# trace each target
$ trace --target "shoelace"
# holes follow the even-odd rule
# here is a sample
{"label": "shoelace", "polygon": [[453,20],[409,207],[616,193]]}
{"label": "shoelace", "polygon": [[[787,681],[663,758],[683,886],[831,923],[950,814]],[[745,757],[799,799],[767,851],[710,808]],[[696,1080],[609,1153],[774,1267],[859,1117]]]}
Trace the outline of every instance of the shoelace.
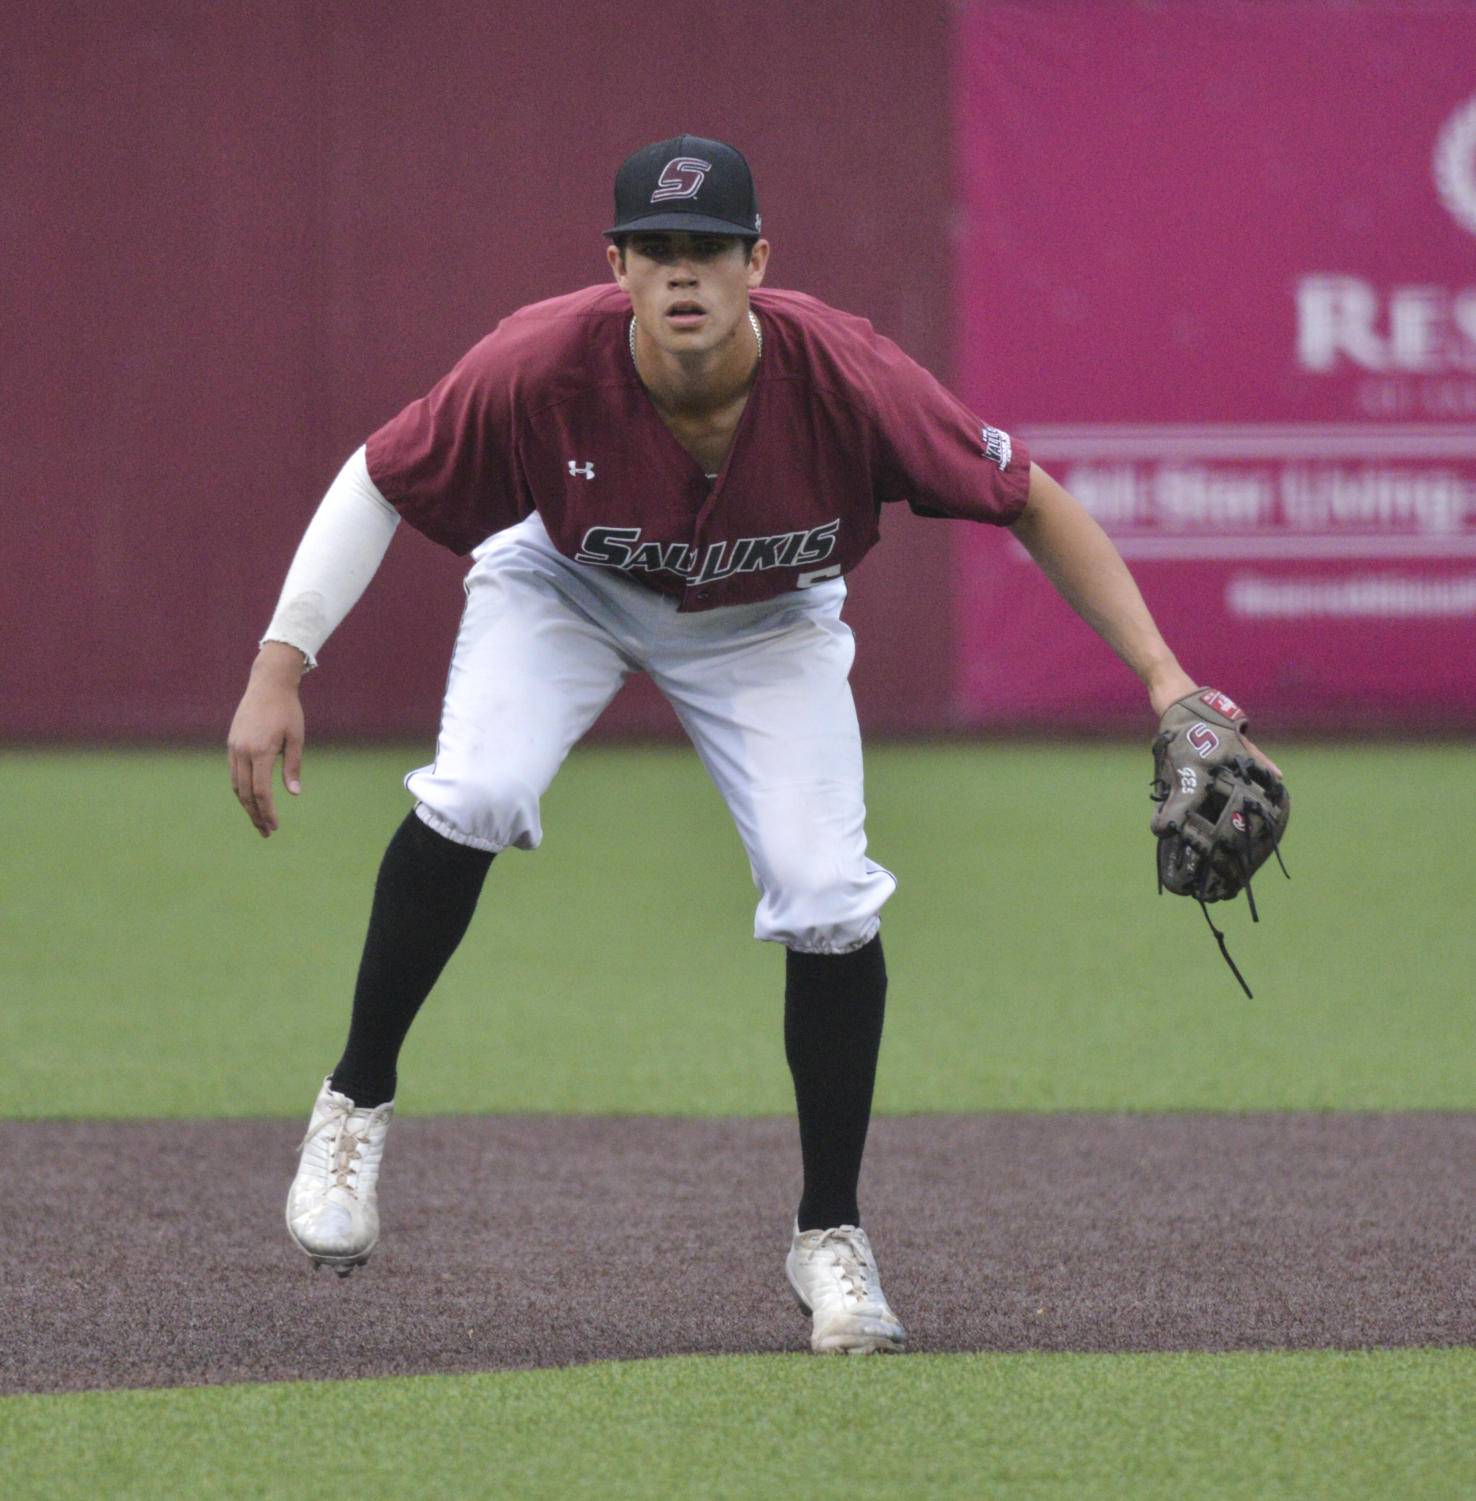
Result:
{"label": "shoelace", "polygon": [[815,1254],[828,1249],[834,1258],[838,1272],[847,1284],[852,1295],[865,1299],[875,1297],[877,1290],[874,1285],[874,1271],[862,1248],[856,1227],[842,1226],[827,1230],[814,1247]]}
{"label": "shoelace", "polygon": [[357,1172],[361,1148],[368,1148],[369,1142],[367,1121],[363,1134],[352,1131],[350,1112],[335,1108],[317,1126],[309,1129],[299,1146],[299,1152],[306,1148],[311,1140],[330,1126],[336,1129],[330,1150],[331,1170],[336,1187],[351,1189],[355,1186],[351,1181]]}

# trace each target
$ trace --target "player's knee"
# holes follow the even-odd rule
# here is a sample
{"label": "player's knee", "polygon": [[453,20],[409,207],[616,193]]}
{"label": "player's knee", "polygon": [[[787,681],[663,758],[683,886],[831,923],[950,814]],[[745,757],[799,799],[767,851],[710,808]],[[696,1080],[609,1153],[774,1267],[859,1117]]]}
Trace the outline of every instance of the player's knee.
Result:
{"label": "player's knee", "polygon": [[850,869],[807,862],[789,872],[773,871],[759,881],[761,896],[755,918],[755,938],[782,943],[801,952],[845,953],[869,941],[878,930],[880,909],[896,887],[895,877],[879,865],[867,860]]}
{"label": "player's knee", "polygon": [[422,816],[434,828],[454,839],[496,852],[508,848],[534,849],[541,841],[540,801],[538,790],[525,779],[492,773],[450,784],[434,777],[409,779],[410,789],[422,804]]}
{"label": "player's knee", "polygon": [[501,847],[534,848],[541,840],[538,791],[529,783],[517,777],[492,775],[481,779],[466,789],[465,800],[466,815],[475,831]]}

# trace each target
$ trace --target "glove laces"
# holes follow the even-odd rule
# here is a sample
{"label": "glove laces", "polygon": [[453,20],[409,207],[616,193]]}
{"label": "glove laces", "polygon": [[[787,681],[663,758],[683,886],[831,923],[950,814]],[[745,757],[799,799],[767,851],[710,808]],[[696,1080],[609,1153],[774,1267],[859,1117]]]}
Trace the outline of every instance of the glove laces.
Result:
{"label": "glove laces", "polygon": [[[1225,935],[1209,915],[1206,896],[1209,881],[1214,872],[1208,860],[1201,862],[1197,890],[1193,894],[1227,965],[1247,997],[1254,1000],[1253,992],[1229,952]],[[1245,891],[1252,921],[1258,923],[1259,917],[1252,886],[1252,863],[1253,845],[1250,822],[1248,817],[1241,831],[1241,840],[1234,848],[1240,883]],[[1281,828],[1259,800],[1246,798],[1242,804],[1247,814],[1258,816],[1270,831],[1273,853],[1284,877],[1291,879],[1280,850]],[[1150,795],[1153,801],[1161,803],[1168,797],[1168,785],[1155,779]],[[1163,891],[1162,874],[1160,869],[1157,881],[1158,895]],[[1167,827],[1170,834],[1178,833],[1178,825],[1172,823]],[[1245,775],[1249,777],[1248,763]]]}

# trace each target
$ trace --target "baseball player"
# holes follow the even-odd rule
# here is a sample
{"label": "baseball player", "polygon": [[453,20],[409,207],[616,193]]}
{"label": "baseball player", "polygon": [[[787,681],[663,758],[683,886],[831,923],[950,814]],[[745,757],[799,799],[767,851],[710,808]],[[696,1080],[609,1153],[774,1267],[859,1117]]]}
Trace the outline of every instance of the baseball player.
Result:
{"label": "baseball player", "polygon": [[263,837],[278,827],[271,779],[279,756],[288,792],[298,792],[304,729],[298,681],[371,579],[400,520],[471,560],[434,759],[405,779],[415,805],[391,840],[378,876],[345,1049],[316,1099],[286,1208],[290,1236],[311,1259],[348,1275],[378,1240],[376,1189],[404,1035],[467,927],[494,857],[540,844],[540,799],[564,759],[632,671],[646,672],[670,702],[732,814],[758,889],[755,936],[785,946],[784,1041],[796,1096],[803,1181],[785,1269],[818,1351],[902,1351],[906,1335],[884,1294],[856,1198],[888,988],[879,925],[895,877],[867,854],[860,738],[848,683],[853,638],[841,617],[848,574],[877,540],[880,507],[902,500],[918,513],[1009,526],[1064,596],[1142,680],[1157,713],[1195,687],[1164,643],[1120,557],[1098,525],[1003,432],[984,423],[868,323],[798,293],[763,288],[769,258],[748,163],[731,145],[686,135],[639,149],[618,168],[607,256],[614,280],[518,310],[347,460],[301,540],[229,733],[234,791]]}

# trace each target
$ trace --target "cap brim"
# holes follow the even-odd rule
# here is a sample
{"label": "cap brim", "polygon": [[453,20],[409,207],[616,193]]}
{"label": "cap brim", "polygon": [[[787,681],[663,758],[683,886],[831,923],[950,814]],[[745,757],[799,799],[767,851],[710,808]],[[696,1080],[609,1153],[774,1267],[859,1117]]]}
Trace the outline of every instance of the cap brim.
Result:
{"label": "cap brim", "polygon": [[756,239],[760,232],[752,226],[698,214],[669,212],[645,216],[620,223],[604,232],[606,236],[642,232],[683,231],[729,235]]}

